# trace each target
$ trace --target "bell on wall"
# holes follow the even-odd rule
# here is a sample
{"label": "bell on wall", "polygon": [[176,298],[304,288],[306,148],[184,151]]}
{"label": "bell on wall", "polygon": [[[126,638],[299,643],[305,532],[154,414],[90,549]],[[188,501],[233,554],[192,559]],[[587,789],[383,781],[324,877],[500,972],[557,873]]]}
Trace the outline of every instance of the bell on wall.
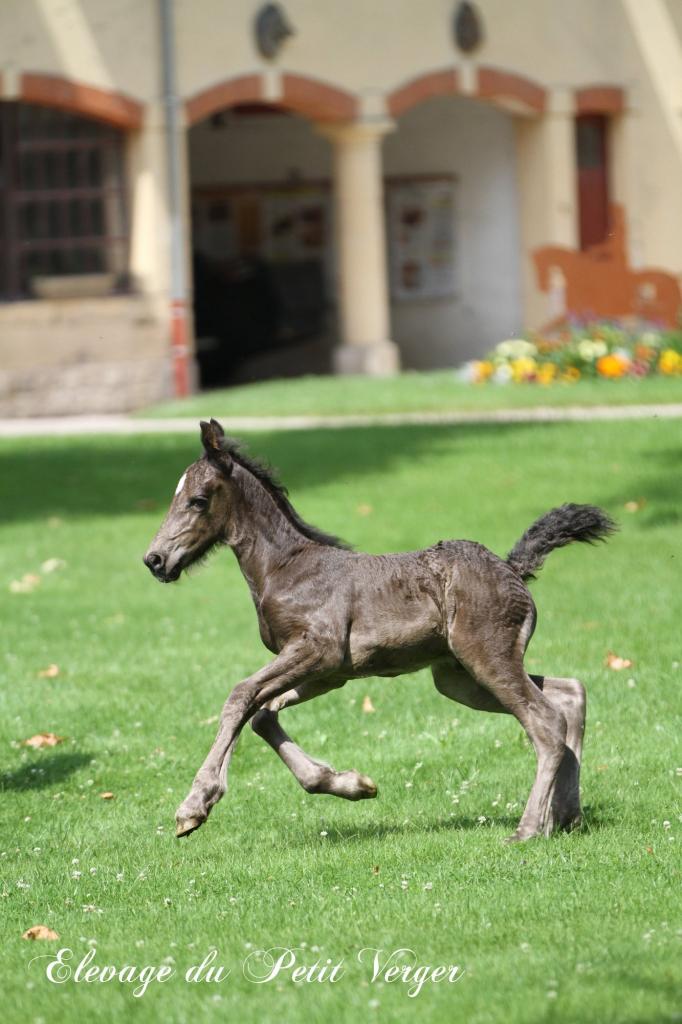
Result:
{"label": "bell on wall", "polygon": [[279,52],[286,38],[294,34],[294,30],[284,10],[278,3],[267,3],[259,10],[255,18],[254,27],[256,46],[261,55],[267,59],[274,59]]}
{"label": "bell on wall", "polygon": [[455,43],[460,50],[467,54],[476,49],[483,41],[483,31],[481,18],[474,4],[466,0],[462,0],[456,8],[453,23]]}

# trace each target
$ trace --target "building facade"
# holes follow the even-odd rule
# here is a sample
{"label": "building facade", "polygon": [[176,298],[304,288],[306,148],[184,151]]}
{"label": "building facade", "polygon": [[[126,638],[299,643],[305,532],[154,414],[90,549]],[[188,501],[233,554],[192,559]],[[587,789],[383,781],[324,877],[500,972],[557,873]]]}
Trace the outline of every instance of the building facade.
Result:
{"label": "building facade", "polygon": [[249,0],[5,0],[0,6],[0,416],[128,409],[198,386],[273,374],[329,371],[377,374],[453,365],[522,330],[560,322],[565,316],[634,317],[673,324],[679,314],[682,265],[682,0],[481,0],[467,5],[453,0],[284,0],[277,6]]}

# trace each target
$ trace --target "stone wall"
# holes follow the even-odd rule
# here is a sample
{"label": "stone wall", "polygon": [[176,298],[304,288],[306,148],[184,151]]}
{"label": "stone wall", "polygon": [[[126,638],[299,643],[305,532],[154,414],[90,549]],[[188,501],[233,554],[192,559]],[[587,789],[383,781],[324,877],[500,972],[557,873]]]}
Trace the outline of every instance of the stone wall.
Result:
{"label": "stone wall", "polygon": [[32,416],[127,411],[168,397],[173,393],[166,325],[145,299],[131,295],[98,299],[24,302],[0,305],[0,416]]}

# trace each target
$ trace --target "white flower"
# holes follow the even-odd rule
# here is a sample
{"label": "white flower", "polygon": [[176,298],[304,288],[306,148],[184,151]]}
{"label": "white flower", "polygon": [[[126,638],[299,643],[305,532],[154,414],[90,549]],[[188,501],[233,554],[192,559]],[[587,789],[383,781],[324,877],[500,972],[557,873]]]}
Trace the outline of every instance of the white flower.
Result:
{"label": "white flower", "polygon": [[512,372],[510,366],[502,364],[497,366],[491,378],[491,381],[496,384],[507,384],[512,378]]}
{"label": "white flower", "polygon": [[322,837],[326,837],[328,836],[328,832],[325,830],[324,830],[320,832],[320,836]]}
{"label": "white flower", "polygon": [[476,371],[477,362],[475,361],[468,361],[459,368],[456,373],[456,377],[460,380],[466,383],[473,383],[477,380]]}

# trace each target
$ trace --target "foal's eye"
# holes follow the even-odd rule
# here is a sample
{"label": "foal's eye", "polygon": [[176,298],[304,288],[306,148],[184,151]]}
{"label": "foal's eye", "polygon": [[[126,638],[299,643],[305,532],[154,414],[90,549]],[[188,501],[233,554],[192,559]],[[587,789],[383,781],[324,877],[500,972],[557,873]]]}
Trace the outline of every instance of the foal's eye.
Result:
{"label": "foal's eye", "polygon": [[190,499],[188,504],[192,508],[201,511],[205,510],[208,506],[208,498],[201,496],[195,496]]}

